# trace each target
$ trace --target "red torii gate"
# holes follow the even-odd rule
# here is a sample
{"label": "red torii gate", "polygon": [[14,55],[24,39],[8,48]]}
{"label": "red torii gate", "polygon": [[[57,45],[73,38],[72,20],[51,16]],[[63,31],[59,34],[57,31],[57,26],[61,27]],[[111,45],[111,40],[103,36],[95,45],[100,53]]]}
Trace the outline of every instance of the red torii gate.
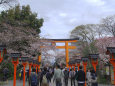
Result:
{"label": "red torii gate", "polygon": [[[66,67],[69,67],[68,63],[69,61],[69,49],[76,49],[76,46],[70,46],[69,43],[74,42],[78,42],[76,41],[80,39],[79,38],[76,38],[72,39],[41,39],[43,40],[47,40],[53,44],[51,45],[55,45],[57,49],[65,49],[66,59]],[[65,46],[56,46],[56,43],[65,43]],[[38,62],[41,62],[41,56],[42,55],[38,56]],[[37,68],[40,68],[40,64],[39,67]]]}

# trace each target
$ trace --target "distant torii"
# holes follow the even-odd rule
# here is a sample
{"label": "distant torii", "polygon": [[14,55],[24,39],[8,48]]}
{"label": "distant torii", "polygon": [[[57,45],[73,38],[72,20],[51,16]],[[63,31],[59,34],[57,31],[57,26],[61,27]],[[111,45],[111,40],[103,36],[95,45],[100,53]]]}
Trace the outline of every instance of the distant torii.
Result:
{"label": "distant torii", "polygon": [[[76,42],[80,39],[79,38],[76,38],[72,39],[44,39],[42,40],[47,40],[53,44],[51,45],[55,45],[57,49],[65,49],[66,59],[66,67],[70,67],[68,66],[69,60],[69,49],[76,49],[76,46],[72,46],[68,45],[68,43],[75,42]],[[65,43],[65,46],[56,46],[56,43]],[[39,62],[41,62],[41,56],[39,56],[38,59]]]}

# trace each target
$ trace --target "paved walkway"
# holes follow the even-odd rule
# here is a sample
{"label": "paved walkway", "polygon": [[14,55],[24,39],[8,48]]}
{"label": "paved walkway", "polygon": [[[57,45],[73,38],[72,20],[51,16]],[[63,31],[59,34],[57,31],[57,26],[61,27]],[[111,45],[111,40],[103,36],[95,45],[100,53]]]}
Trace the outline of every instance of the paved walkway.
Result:
{"label": "paved walkway", "polygon": [[[0,85],[1,86],[13,86],[13,81],[8,81],[8,83],[3,84],[5,85]],[[17,80],[16,82],[16,86],[23,86],[23,81],[21,81]],[[97,85],[100,86],[115,86],[113,85]],[[49,86],[54,86],[56,85],[52,82]],[[25,85],[25,86],[29,86],[27,81]],[[70,84],[70,80],[69,82],[69,85],[67,86],[72,86]],[[64,86],[64,85],[65,84],[61,85]],[[76,84],[76,86],[77,86],[77,85]]]}

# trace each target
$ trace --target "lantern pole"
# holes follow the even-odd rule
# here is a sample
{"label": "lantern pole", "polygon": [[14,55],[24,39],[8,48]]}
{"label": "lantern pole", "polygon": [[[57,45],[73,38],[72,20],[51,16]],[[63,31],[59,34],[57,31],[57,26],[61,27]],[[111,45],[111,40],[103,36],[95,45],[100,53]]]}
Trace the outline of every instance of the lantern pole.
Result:
{"label": "lantern pole", "polygon": [[17,66],[19,62],[17,61],[18,62],[13,61],[12,63],[14,66],[14,77],[13,86],[16,86],[16,73],[17,69],[16,71],[17,67]]}
{"label": "lantern pole", "polygon": [[23,68],[24,66],[23,73],[23,86],[25,86],[25,70],[26,72],[25,68],[27,65],[27,63],[26,62],[22,62]]}
{"label": "lantern pole", "polygon": [[21,54],[19,53],[11,53],[12,63],[14,66],[14,75],[13,86],[16,86],[16,70],[17,72],[16,68],[17,70],[17,66],[19,63],[19,59],[17,58],[21,57]]}
{"label": "lantern pole", "polygon": [[32,63],[29,63],[29,77],[31,73],[31,69]]}
{"label": "lantern pole", "polygon": [[1,50],[0,52],[0,63],[1,63],[3,59],[3,54]]}
{"label": "lantern pole", "polygon": [[28,60],[28,57],[21,57],[21,59],[23,67],[23,86],[25,86],[25,72],[26,70],[25,69],[28,63],[27,64]]}
{"label": "lantern pole", "polygon": [[4,54],[6,54],[5,49],[6,51],[6,45],[0,45],[0,64],[3,60]]}
{"label": "lantern pole", "polygon": [[[41,53],[38,57],[38,62],[42,63],[41,62]],[[40,69],[40,63],[38,66],[38,72]]]}
{"label": "lantern pole", "polygon": [[86,86],[86,70],[88,59],[89,58],[83,57],[82,58],[84,68],[85,76],[85,86]]}
{"label": "lantern pole", "polygon": [[94,69],[96,72],[96,67],[98,63],[97,59],[95,62],[92,58],[91,62]]}
{"label": "lantern pole", "polygon": [[99,54],[89,54],[91,61],[91,63],[96,73],[96,67],[98,64],[98,62]]}

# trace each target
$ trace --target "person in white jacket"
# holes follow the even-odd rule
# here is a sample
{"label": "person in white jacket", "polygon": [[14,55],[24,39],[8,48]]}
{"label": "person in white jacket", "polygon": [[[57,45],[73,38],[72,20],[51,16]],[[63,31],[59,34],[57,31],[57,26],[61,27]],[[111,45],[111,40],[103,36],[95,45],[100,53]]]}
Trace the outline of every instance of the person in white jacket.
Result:
{"label": "person in white jacket", "polygon": [[59,65],[56,65],[56,69],[54,71],[54,80],[52,80],[56,82],[56,86],[62,86],[62,79],[64,75],[62,71],[63,70],[61,70]]}
{"label": "person in white jacket", "polygon": [[86,74],[87,84],[87,86],[91,86],[91,71],[89,69]]}

